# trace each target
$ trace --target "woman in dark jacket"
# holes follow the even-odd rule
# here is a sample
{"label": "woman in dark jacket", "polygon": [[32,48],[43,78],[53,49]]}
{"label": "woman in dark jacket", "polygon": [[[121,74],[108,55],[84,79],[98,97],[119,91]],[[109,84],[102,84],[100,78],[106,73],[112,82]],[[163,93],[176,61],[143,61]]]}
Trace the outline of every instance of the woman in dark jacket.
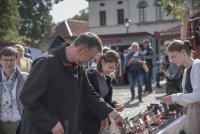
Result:
{"label": "woman in dark jacket", "polygon": [[[112,90],[111,80],[110,76],[114,74],[117,69],[119,64],[120,64],[120,58],[117,52],[116,52],[112,50],[109,50],[103,54],[100,58],[95,69],[92,69],[88,70],[87,75],[88,73],[88,78],[90,82],[93,86],[94,88],[100,95],[104,100],[118,111],[122,111],[124,106],[114,101],[112,101],[112,96],[113,88]],[[90,108],[90,106],[85,102],[84,101],[83,108],[84,113],[83,111],[81,126],[81,134],[98,134],[100,131],[101,120],[95,115]]]}

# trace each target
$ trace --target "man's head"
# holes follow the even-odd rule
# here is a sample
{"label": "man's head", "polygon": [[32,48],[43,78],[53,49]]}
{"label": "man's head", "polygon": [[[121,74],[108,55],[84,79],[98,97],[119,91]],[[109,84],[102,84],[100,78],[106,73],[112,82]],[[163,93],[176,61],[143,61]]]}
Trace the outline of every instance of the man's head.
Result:
{"label": "man's head", "polygon": [[2,66],[4,71],[6,72],[4,73],[10,73],[14,71],[14,67],[16,66],[16,60],[18,57],[18,53],[16,49],[11,47],[6,47],[2,49],[0,53],[0,62]]}
{"label": "man's head", "polygon": [[[82,65],[87,62],[95,58],[98,58],[102,53],[102,44],[100,38],[95,34],[90,32],[86,32],[77,37],[72,44],[73,52],[74,53],[70,55],[74,58],[70,60],[73,61],[74,62],[78,65]],[[70,59],[70,57],[68,57],[69,61]]]}
{"label": "man's head", "polygon": [[144,45],[144,48],[148,48],[150,45],[150,41],[147,39],[143,41]]}

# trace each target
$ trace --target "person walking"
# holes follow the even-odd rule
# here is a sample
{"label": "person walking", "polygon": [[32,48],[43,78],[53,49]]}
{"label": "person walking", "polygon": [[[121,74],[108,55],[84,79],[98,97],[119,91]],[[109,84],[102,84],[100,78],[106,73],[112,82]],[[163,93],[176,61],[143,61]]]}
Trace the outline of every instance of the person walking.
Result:
{"label": "person walking", "polygon": [[16,63],[18,55],[17,51],[14,48],[10,47],[4,47],[0,53],[0,62],[2,66],[0,68],[0,134],[16,134],[17,129],[20,122],[23,109],[22,105],[19,99],[19,96],[27,76],[27,73],[23,72],[22,73],[18,67],[17,67]]}
{"label": "person walking", "polygon": [[149,40],[145,40],[144,42],[144,46],[145,50],[144,51],[144,55],[146,62],[147,66],[149,70],[146,74],[145,77],[145,91],[143,91],[147,94],[153,93],[152,92],[152,77],[153,73],[152,75],[153,71],[153,57],[154,59],[153,54],[153,50],[151,46],[150,47],[150,42]]}
{"label": "person walking", "polygon": [[131,94],[131,101],[133,101],[135,96],[135,81],[137,81],[138,89],[138,97],[139,103],[142,102],[142,91],[143,79],[144,71],[142,67],[142,63],[144,60],[144,56],[139,50],[139,44],[137,42],[133,42],[131,45],[132,52],[131,52],[126,56],[125,65],[126,69],[125,70],[127,71],[128,75],[129,82],[130,86]]}
{"label": "person walking", "polygon": [[199,58],[194,60],[191,56],[191,51],[192,51],[190,42],[188,41],[174,40],[168,46],[166,51],[168,55],[172,62],[179,66],[184,66],[185,68],[182,80],[182,87],[184,92],[182,93],[178,93],[174,94],[164,97],[164,101],[167,105],[176,103],[182,106],[187,107],[186,122],[184,129],[187,134],[196,134],[200,133],[200,126],[199,128],[200,120],[200,81],[199,83],[200,75],[200,62]]}
{"label": "person walking", "polygon": [[32,68],[24,86],[21,94],[20,99],[24,107],[24,113],[22,117],[21,124],[19,129],[21,134],[50,134],[48,133],[57,134],[80,134],[80,128],[81,116],[83,104],[81,103],[85,100],[92,110],[97,115],[100,120],[102,120],[109,116],[115,120],[115,123],[121,126],[125,125],[125,121],[116,110],[113,109],[110,105],[105,102],[93,88],[89,82],[86,74],[83,65],[97,56],[102,55],[102,44],[100,39],[95,33],[87,32],[80,35],[70,44],[64,43],[54,48],[47,52],[42,56],[34,61]]}

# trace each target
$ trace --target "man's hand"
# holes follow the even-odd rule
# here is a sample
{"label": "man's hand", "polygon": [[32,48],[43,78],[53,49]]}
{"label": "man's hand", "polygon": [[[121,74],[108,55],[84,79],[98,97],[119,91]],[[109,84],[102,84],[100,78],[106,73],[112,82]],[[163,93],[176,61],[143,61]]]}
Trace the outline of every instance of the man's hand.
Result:
{"label": "man's hand", "polygon": [[58,121],[58,122],[54,127],[52,130],[52,134],[64,134],[64,130],[61,123]]}
{"label": "man's hand", "polygon": [[108,116],[114,119],[115,123],[118,127],[121,127],[126,128],[126,123],[124,119],[117,111],[113,110],[111,113],[110,112]]}
{"label": "man's hand", "polygon": [[171,98],[170,96],[165,96],[163,99],[163,100],[166,105],[173,104],[174,103]]}

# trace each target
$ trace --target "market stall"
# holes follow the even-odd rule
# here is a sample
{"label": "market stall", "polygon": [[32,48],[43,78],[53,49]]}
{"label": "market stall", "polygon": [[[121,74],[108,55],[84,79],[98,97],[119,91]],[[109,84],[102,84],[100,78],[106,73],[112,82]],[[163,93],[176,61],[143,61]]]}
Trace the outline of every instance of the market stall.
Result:
{"label": "market stall", "polygon": [[147,106],[147,110],[146,111],[135,116],[131,118],[126,118],[126,124],[127,122],[126,130],[121,130],[121,134],[179,134],[184,125],[184,124],[186,117],[187,116],[182,115],[182,108],[179,106],[168,106],[163,103],[159,103],[161,104],[150,104],[150,106]]}

